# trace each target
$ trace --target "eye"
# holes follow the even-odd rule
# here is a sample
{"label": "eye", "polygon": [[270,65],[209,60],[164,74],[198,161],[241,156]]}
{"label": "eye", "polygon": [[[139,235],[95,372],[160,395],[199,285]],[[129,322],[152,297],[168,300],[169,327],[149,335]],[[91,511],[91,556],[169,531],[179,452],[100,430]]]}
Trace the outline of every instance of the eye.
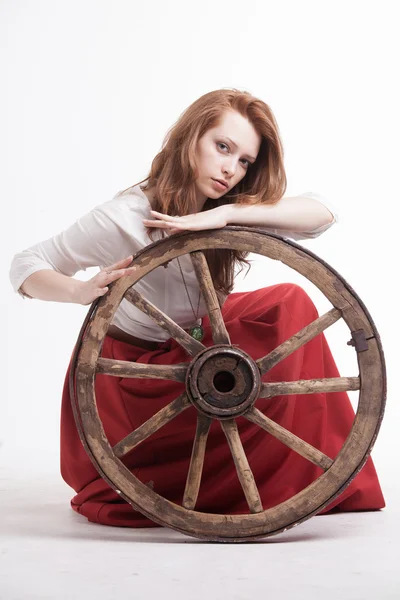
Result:
{"label": "eye", "polygon": [[224,146],[229,149],[229,146],[228,148],[227,144],[221,142],[217,142],[217,145],[220,146]]}
{"label": "eye", "polygon": [[[217,142],[217,146],[225,146],[229,151],[229,146],[225,143],[221,142]],[[246,159],[240,159],[248,164],[245,165],[247,169],[249,167],[251,163]]]}

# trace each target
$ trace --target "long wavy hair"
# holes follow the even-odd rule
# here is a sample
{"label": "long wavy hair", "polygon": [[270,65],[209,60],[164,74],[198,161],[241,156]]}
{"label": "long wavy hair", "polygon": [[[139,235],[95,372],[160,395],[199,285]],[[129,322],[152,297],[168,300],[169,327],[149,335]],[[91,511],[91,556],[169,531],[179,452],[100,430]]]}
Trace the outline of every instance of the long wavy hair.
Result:
{"label": "long wavy hair", "polygon": [[[212,91],[200,97],[187,108],[168,131],[163,141],[161,150],[153,159],[148,176],[136,185],[147,181],[147,185],[140,187],[144,190],[155,187],[153,210],[169,215],[180,216],[191,214],[196,203],[195,181],[198,175],[195,160],[195,154],[198,141],[209,129],[218,125],[225,111],[232,110],[236,111],[249,120],[261,137],[261,144],[255,163],[249,166],[243,179],[227,193],[217,199],[207,198],[202,210],[206,211],[221,205],[233,203],[244,204],[274,204],[280,200],[286,191],[287,181],[283,161],[283,148],[276,120],[271,109],[266,103],[247,92],[232,88]],[[227,295],[233,290],[235,271],[238,265],[242,271],[246,263],[250,269],[250,263],[246,258],[249,253],[230,249],[206,249],[204,252],[218,297]],[[153,241],[155,232],[161,228],[146,227],[149,237]],[[122,194],[134,186],[120,192]]]}

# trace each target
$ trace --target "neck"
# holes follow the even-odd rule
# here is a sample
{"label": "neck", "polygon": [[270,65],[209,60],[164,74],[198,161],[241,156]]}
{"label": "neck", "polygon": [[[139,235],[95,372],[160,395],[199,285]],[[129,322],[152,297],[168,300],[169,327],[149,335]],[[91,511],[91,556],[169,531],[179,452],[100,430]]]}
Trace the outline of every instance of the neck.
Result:
{"label": "neck", "polygon": [[195,212],[201,212],[207,199],[207,198],[202,192],[197,189],[196,190],[196,208]]}

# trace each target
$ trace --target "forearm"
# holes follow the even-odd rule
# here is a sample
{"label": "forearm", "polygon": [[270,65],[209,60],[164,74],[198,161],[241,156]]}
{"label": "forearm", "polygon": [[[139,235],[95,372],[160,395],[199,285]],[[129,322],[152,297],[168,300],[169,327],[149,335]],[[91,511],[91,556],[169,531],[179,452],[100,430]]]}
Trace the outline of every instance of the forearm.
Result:
{"label": "forearm", "polygon": [[294,197],[284,197],[277,203],[273,205],[245,205],[235,204],[225,205],[227,212],[227,224],[235,224],[261,226],[279,229],[285,229],[293,231],[311,231],[332,222],[333,217],[330,211],[320,202],[312,198],[300,196]]}
{"label": "forearm", "polygon": [[82,285],[82,282],[73,278],[52,270],[43,269],[34,273],[27,278],[19,288],[22,292],[32,298],[43,300],[58,302],[79,303],[77,297]]}

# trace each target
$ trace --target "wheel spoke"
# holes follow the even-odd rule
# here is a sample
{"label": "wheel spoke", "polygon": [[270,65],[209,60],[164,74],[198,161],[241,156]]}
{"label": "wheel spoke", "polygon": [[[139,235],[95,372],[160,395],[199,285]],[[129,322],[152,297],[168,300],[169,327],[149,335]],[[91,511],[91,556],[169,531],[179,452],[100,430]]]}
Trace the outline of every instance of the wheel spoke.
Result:
{"label": "wheel spoke", "polygon": [[172,402],[154,415],[134,431],[124,438],[113,447],[114,454],[120,458],[126,454],[140,443],[162,427],[182,412],[191,406],[192,406],[187,397],[186,392],[184,392]]}
{"label": "wheel spoke", "polygon": [[250,421],[258,425],[283,443],[302,456],[323,469],[326,470],[333,464],[333,460],[320,451],[289,431],[267,417],[260,411],[254,407],[242,416],[246,418]]}
{"label": "wheel spoke", "polygon": [[283,382],[279,382],[263,383],[259,397],[264,398],[270,398],[279,395],[304,394],[324,393],[360,390],[360,377],[338,377],[336,378],[315,379]]}
{"label": "wheel spoke", "polygon": [[191,258],[193,265],[199,284],[202,293],[206,304],[212,330],[212,337],[215,344],[226,344],[230,345],[230,338],[223,319],[221,310],[208,265],[207,261],[203,252],[199,251],[191,252]]}
{"label": "wheel spoke", "polygon": [[116,360],[103,358],[99,358],[97,362],[96,372],[118,377],[136,378],[166,379],[184,382],[188,366],[184,363],[173,365],[158,365],[137,363],[129,361]]}
{"label": "wheel spoke", "polygon": [[302,329],[265,356],[256,361],[262,375],[273,367],[278,363],[309,341],[315,337],[341,318],[341,311],[335,308],[329,311]]}
{"label": "wheel spoke", "polygon": [[262,512],[263,508],[260,496],[251,470],[241,442],[235,419],[233,419],[219,421],[227,439],[235,465],[239,480],[245,495],[249,508],[252,513]]}
{"label": "wheel spoke", "polygon": [[169,317],[153,304],[147,300],[139,293],[130,287],[125,294],[125,299],[129,301],[146,314],[165,330],[193,357],[206,347],[202,343],[192,337],[183,329]]}
{"label": "wheel spoke", "polygon": [[206,444],[212,420],[204,415],[198,413],[197,425],[195,439],[193,445],[191,459],[186,483],[183,501],[183,507],[187,509],[193,510],[196,504],[199,491],[203,467]]}

